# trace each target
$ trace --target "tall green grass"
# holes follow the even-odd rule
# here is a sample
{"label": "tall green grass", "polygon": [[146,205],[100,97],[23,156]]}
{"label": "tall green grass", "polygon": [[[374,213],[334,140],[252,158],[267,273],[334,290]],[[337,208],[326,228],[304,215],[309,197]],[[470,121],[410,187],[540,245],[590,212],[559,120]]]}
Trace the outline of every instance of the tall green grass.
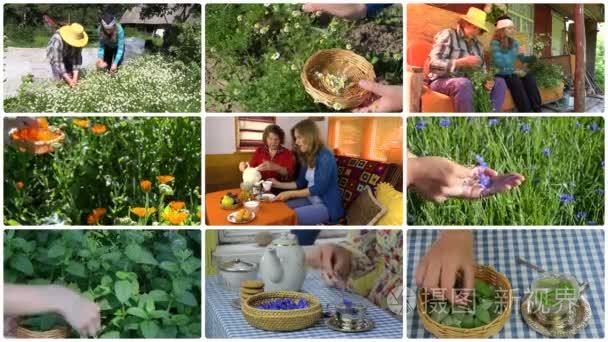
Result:
{"label": "tall green grass", "polygon": [[[441,204],[423,200],[416,194],[408,192],[408,223],[415,225],[581,225],[602,224],[604,220],[604,123],[601,117],[558,118],[554,117],[534,118],[530,117],[510,118],[499,118],[499,124],[491,125],[488,118],[476,117],[472,118],[452,117],[448,127],[440,127],[438,118],[412,118],[408,120],[407,145],[411,152],[420,156],[443,156],[464,165],[475,165],[475,155],[483,156],[489,167],[502,173],[519,172],[527,178],[519,188],[506,193],[476,201],[453,199]],[[576,197],[574,202],[565,204],[560,201],[561,194],[570,194]],[[425,128],[416,128],[416,123],[422,121],[426,123]],[[545,148],[551,149],[549,157],[542,154]],[[523,125],[529,125],[529,133],[522,129]],[[592,130],[592,124],[597,124],[599,128]]]}

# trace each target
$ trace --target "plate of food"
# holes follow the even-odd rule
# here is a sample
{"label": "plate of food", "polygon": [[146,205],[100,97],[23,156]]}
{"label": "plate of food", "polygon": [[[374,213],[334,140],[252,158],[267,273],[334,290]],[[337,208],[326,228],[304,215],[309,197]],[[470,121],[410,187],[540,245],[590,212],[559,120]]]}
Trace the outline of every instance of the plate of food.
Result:
{"label": "plate of food", "polygon": [[246,209],[240,209],[240,210],[233,212],[227,216],[227,220],[232,223],[238,224],[242,224],[250,222],[254,220],[255,218],[255,213],[252,212]]}
{"label": "plate of food", "polygon": [[271,193],[266,193],[262,195],[261,194],[260,201],[265,202],[271,202],[275,200],[276,197],[277,196]]}

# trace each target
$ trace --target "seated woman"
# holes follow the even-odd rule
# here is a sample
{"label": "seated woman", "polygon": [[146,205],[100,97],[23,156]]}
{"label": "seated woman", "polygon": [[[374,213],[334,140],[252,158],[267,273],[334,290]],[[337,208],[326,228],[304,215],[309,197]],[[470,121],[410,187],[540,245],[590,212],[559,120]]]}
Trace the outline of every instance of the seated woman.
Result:
{"label": "seated woman", "polygon": [[283,200],[291,208],[295,210],[299,225],[314,225],[326,223],[336,224],[344,214],[340,193],[338,187],[338,181],[336,160],[330,151],[323,146],[318,128],[314,122],[308,119],[299,122],[292,128],[291,133],[294,144],[294,150],[301,165],[298,176],[295,182],[281,182],[275,179],[271,179],[274,188],[290,190],[282,192],[277,196],[277,200]]}
{"label": "seated woman", "polygon": [[501,16],[496,23],[496,30],[491,43],[492,61],[493,65],[497,68],[497,72],[496,76],[504,79],[510,91],[516,106],[519,112],[541,112],[541,97],[534,76],[529,72],[522,77],[520,72],[515,70],[515,63],[517,59],[524,63],[528,63],[533,61],[534,57],[528,56],[524,56],[524,51],[517,40],[513,38],[515,31],[514,25],[509,16]]}
{"label": "seated woman", "polygon": [[[248,163],[249,167],[257,167],[258,171],[262,174],[263,179],[276,178],[286,181],[291,180],[293,177],[295,166],[295,159],[293,153],[283,146],[285,135],[284,131],[277,125],[272,124],[267,126],[263,133],[263,139],[264,145],[257,148],[253,155]],[[239,169],[242,173],[247,166],[247,162],[243,161],[239,163]]]}
{"label": "seated woman", "polygon": [[403,288],[403,241],[401,228],[391,230],[371,230],[351,231],[347,239],[337,244],[325,244],[309,249],[306,254],[306,265],[321,269],[321,275],[328,282],[340,288],[348,288],[365,297],[381,308],[387,309],[398,316],[402,316],[402,305],[398,300]]}

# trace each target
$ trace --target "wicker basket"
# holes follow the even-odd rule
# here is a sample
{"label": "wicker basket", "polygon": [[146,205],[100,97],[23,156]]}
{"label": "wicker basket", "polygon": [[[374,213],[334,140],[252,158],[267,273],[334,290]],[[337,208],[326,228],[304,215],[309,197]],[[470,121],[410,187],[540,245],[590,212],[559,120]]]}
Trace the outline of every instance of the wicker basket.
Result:
{"label": "wicker basket", "polygon": [[16,330],[16,338],[26,338],[49,339],[60,339],[68,337],[70,331],[68,327],[61,327],[53,329],[46,331],[33,331],[28,329],[21,326],[18,326]]}
{"label": "wicker basket", "polygon": [[[372,64],[368,62],[365,58],[354,53],[352,51],[340,49],[319,50],[314,54],[305,62],[301,76],[304,87],[308,94],[312,96],[315,102],[320,102],[331,108],[338,110],[356,108],[370,98],[371,94],[357,85],[360,80],[375,80],[375,73]],[[347,87],[338,95],[333,94],[329,89],[325,83],[316,76],[316,71],[325,74],[342,75],[346,77],[351,85]]]}
{"label": "wicker basket", "polygon": [[42,154],[46,154],[54,151],[55,144],[62,144],[65,139],[65,134],[59,129],[55,127],[49,127],[49,130],[58,135],[53,140],[43,141],[37,141],[25,139],[21,139],[13,140],[13,142],[22,152],[26,152],[32,153],[38,155]]}
{"label": "wicker basket", "polygon": [[424,288],[419,290],[417,298],[417,311],[426,330],[436,337],[441,338],[488,338],[497,334],[501,330],[509,319],[512,308],[512,289],[510,283],[506,277],[489,266],[478,265],[476,271],[475,277],[485,281],[501,290],[507,290],[506,305],[502,313],[491,322],[481,327],[469,329],[459,328],[443,325],[432,320],[426,311],[425,294]]}
{"label": "wicker basket", "polygon": [[[241,310],[245,318],[250,325],[259,329],[271,331],[292,331],[304,329],[317,323],[322,318],[322,308],[319,300],[315,297],[311,295],[303,293],[290,291],[279,291],[275,292],[266,292],[255,295],[249,298],[241,304]],[[269,300],[279,298],[291,298],[295,300],[302,298],[306,299],[310,304],[309,308],[292,310],[266,310],[258,309],[255,307]]]}

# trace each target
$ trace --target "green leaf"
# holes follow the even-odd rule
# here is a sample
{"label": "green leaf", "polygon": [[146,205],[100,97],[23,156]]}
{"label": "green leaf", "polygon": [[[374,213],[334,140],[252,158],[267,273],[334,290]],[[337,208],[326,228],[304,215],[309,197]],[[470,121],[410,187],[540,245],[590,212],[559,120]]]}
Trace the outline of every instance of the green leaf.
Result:
{"label": "green leaf", "polygon": [[117,331],[108,331],[101,335],[99,338],[115,339],[120,338],[120,333]]}
{"label": "green leaf", "polygon": [[200,259],[194,257],[190,257],[185,261],[181,264],[181,267],[184,272],[189,275],[193,273],[201,267],[201,263]]}
{"label": "green leaf", "polygon": [[140,327],[142,334],[145,338],[156,338],[160,330],[159,326],[153,321],[144,321],[140,323]]}
{"label": "green leaf", "polygon": [[145,303],[145,308],[147,312],[150,312],[155,311],[155,303],[153,299],[152,298],[148,298]]}
{"label": "green leaf", "polygon": [[30,276],[34,274],[34,268],[31,262],[27,256],[19,254],[21,255],[15,255],[10,261],[10,266],[14,269],[23,273]]}
{"label": "green leaf", "polygon": [[137,263],[153,265],[158,265],[157,260],[153,257],[151,253],[144,249],[140,246],[136,244],[129,244],[125,250],[125,253],[129,259]]}
{"label": "green leaf", "polygon": [[107,261],[116,262],[120,260],[122,256],[122,253],[118,252],[110,252],[112,253],[108,253],[101,256],[101,258],[103,261]]}
{"label": "green leaf", "polygon": [[110,276],[106,275],[104,275],[101,279],[101,285],[106,286],[106,287],[111,285],[113,282],[112,278]]}
{"label": "green leaf", "polygon": [[98,305],[101,311],[111,310],[112,308],[112,307],[107,299],[103,299],[97,302]]}
{"label": "green leaf", "polygon": [[138,307],[132,307],[127,310],[127,314],[128,314],[144,319],[148,319],[148,314],[142,309]]}
{"label": "green leaf", "polygon": [[172,321],[178,326],[183,326],[189,323],[190,322],[190,318],[187,316],[182,314],[179,314],[171,316]]}
{"label": "green leaf", "polygon": [[131,283],[125,280],[120,280],[114,283],[114,291],[117,298],[122,304],[127,303],[132,294],[132,287]]}
{"label": "green leaf", "polygon": [[100,263],[96,260],[89,260],[87,263],[87,268],[91,271],[95,271],[99,270],[100,266]]}
{"label": "green leaf", "polygon": [[156,289],[149,292],[149,295],[154,301],[159,302],[164,302],[168,301],[168,295],[165,291]]}
{"label": "green leaf", "polygon": [[53,259],[53,258],[57,258],[63,256],[65,253],[65,248],[63,245],[59,244],[55,244],[49,249],[47,253],[47,257]]}
{"label": "green leaf", "polygon": [[172,283],[173,285],[173,291],[176,295],[180,295],[184,292],[191,289],[192,286],[190,280],[187,278],[175,278],[177,279],[173,279]]}
{"label": "green leaf", "polygon": [[490,315],[487,309],[477,309],[476,312],[476,317],[482,322],[487,324],[488,323],[491,321]]}
{"label": "green leaf", "polygon": [[495,290],[493,286],[491,286],[484,281],[476,278],[475,283],[475,290],[476,294],[483,298],[490,299],[494,300],[495,294]]}
{"label": "green leaf", "polygon": [[69,273],[77,277],[85,278],[86,277],[84,265],[82,263],[71,261],[65,270]]}
{"label": "green leaf", "polygon": [[159,267],[161,267],[160,268],[169,272],[177,272],[179,269],[178,264],[174,262],[165,261],[161,262],[161,263]]}
{"label": "green leaf", "polygon": [[149,313],[150,318],[155,319],[167,319],[171,316],[170,315],[167,311],[163,310],[156,310]]}
{"label": "green leaf", "polygon": [[194,307],[198,306],[198,303],[196,299],[193,294],[189,291],[184,291],[182,294],[177,296],[176,301],[185,305],[189,306]]}
{"label": "green leaf", "polygon": [[7,221],[7,225],[10,226],[19,226],[20,224],[19,222],[13,219],[11,219]]}
{"label": "green leaf", "polygon": [[472,314],[467,314],[463,319],[461,325],[462,329],[463,328],[469,329],[474,327],[474,315]]}

